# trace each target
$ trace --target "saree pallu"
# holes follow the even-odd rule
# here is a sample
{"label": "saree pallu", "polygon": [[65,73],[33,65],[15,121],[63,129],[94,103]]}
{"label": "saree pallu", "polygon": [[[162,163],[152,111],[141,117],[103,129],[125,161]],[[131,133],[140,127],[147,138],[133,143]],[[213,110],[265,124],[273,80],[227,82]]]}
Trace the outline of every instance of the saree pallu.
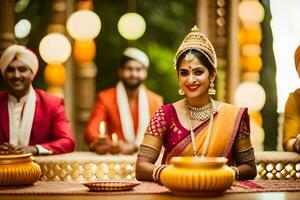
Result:
{"label": "saree pallu", "polygon": [[[241,122],[247,114],[247,108],[240,108],[229,104],[221,103],[216,113],[214,114],[212,131],[211,136],[206,155],[204,156],[221,157],[226,157],[229,164],[233,163],[232,154],[232,148],[236,137],[238,133]],[[169,104],[162,107],[166,116],[166,124],[168,130],[164,136],[163,143],[165,148],[165,152],[161,163],[169,163],[170,159],[175,156],[193,156],[192,142],[190,134],[190,131],[185,128],[180,122],[177,115],[174,107],[170,104]],[[194,129],[196,147],[197,155],[201,155],[202,146],[206,137],[208,134],[209,119],[208,119],[202,123]]]}

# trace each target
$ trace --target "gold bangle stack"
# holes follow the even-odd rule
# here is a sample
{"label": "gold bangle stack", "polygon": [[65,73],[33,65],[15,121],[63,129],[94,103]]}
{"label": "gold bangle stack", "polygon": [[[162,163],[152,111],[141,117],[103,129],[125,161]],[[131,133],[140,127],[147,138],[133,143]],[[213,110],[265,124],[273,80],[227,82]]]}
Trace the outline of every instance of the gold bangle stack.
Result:
{"label": "gold bangle stack", "polygon": [[239,180],[239,172],[238,168],[234,166],[230,166],[231,170],[232,168],[235,173],[235,179],[238,180]]}
{"label": "gold bangle stack", "polygon": [[167,166],[165,165],[158,165],[160,166],[156,166],[153,171],[152,176],[153,180],[156,182],[160,183],[160,180],[159,179],[161,171]]}

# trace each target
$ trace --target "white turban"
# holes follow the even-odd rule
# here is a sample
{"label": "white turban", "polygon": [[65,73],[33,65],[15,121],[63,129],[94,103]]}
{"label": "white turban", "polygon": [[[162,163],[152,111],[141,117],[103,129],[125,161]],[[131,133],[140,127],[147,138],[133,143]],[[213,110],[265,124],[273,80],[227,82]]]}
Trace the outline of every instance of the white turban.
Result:
{"label": "white turban", "polygon": [[0,67],[2,75],[4,75],[4,73],[7,68],[11,62],[15,59],[17,59],[21,61],[29,67],[32,71],[34,75],[33,78],[34,78],[38,70],[39,63],[38,60],[37,56],[31,51],[26,48],[26,47],[19,45],[12,45],[8,47],[3,53],[0,60]]}
{"label": "white turban", "polygon": [[149,65],[149,60],[147,55],[142,51],[138,49],[133,47],[128,47],[130,48],[126,48],[123,53],[124,56],[131,58],[138,61],[143,64],[147,69]]}

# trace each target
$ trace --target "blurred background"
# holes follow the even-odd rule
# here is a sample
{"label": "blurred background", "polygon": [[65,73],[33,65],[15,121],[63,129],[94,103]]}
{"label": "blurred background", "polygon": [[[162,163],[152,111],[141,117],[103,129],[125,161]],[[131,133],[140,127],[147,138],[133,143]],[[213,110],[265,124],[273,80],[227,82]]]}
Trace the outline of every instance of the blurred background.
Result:
{"label": "blurred background", "polygon": [[[256,150],[281,150],[281,127],[284,105],[289,93],[295,90],[300,85],[294,62],[294,52],[300,41],[300,26],[297,21],[300,17],[300,0],[288,0],[283,2],[279,0],[165,0],[156,1],[136,0],[42,0],[0,0],[0,54],[8,46],[14,43],[22,44],[33,50],[38,55],[40,62],[39,72],[34,82],[34,87],[43,89],[55,95],[64,97],[67,112],[76,134],[77,150],[88,150],[83,140],[83,131],[95,99],[96,92],[114,85],[118,80],[117,71],[121,54],[126,47],[133,46],[142,49],[149,56],[150,62],[149,72],[146,86],[163,96],[165,103],[172,103],[180,98],[177,92],[178,88],[177,75],[173,67],[173,59],[176,51],[184,37],[195,24],[209,37],[215,47],[218,57],[217,94],[215,98],[222,101],[248,107],[251,119],[252,142]],[[4,88],[2,77],[0,77],[0,90]]]}

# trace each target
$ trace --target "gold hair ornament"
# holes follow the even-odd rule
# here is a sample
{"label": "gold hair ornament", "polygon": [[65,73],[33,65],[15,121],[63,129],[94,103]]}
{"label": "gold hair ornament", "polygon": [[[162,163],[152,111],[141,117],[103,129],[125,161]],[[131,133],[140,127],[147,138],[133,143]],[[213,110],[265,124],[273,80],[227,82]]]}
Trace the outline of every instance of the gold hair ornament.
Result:
{"label": "gold hair ornament", "polygon": [[[187,51],[188,50],[195,50],[199,51],[204,54],[215,69],[217,68],[217,59],[215,51],[213,46],[207,37],[202,33],[200,31],[196,25],[191,29],[191,32],[186,35],[183,41],[179,47],[175,55],[174,60],[174,64],[175,70],[177,65],[177,61],[181,54]],[[192,52],[190,52],[186,55],[188,60],[190,60]]]}

